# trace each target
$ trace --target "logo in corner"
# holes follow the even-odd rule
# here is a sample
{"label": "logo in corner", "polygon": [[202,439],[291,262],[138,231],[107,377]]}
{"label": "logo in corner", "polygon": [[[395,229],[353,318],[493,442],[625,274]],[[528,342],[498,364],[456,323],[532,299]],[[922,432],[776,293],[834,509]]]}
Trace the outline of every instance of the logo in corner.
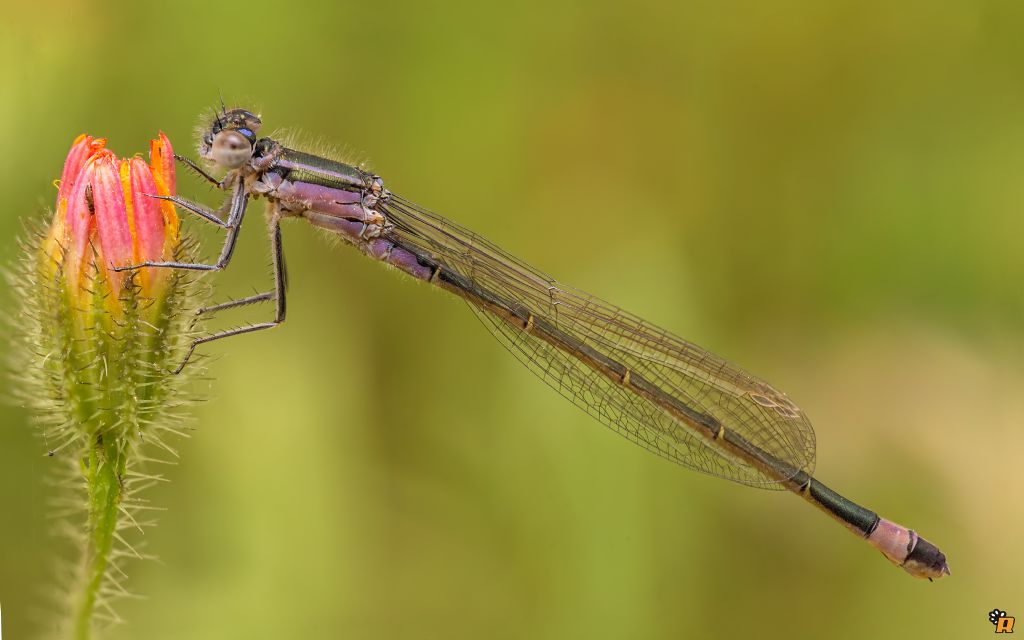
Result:
{"label": "logo in corner", "polygon": [[995,626],[995,633],[1013,633],[1013,629],[1015,618],[1008,616],[1006,611],[995,609],[988,613],[989,621]]}

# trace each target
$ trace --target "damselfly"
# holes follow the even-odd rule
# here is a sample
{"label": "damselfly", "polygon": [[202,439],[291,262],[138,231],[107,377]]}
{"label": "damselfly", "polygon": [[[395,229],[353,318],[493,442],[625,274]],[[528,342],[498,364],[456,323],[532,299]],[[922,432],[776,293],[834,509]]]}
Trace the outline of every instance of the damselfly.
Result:
{"label": "damselfly", "polygon": [[175,157],[230,196],[217,212],[177,196],[165,198],[226,230],[226,238],[216,263],[150,262],[123,268],[154,267],[216,271],[228,266],[250,198],[267,198],[275,284],[274,290],[203,309],[200,314],[261,302],[274,302],[276,309],[273,320],[215,333],[193,341],[182,367],[199,344],[277,326],[285,320],[285,280],[280,225],[283,218],[300,218],[332,232],[371,257],[465,300],[496,338],[537,376],[604,424],[635,443],[685,467],[759,488],[789,490],[810,502],[876,547],[890,560],[916,577],[937,578],[950,573],[943,552],[913,531],[888,520],[834,492],[812,476],[815,459],[815,436],[807,417],[787,396],[763,381],[703,349],[602,300],[563,285],[472,232],[386,189],[381,178],[359,167],[296,150],[270,138],[257,138],[261,118],[246,109],[221,109],[202,132],[198,156],[225,177],[218,179],[190,159]]}

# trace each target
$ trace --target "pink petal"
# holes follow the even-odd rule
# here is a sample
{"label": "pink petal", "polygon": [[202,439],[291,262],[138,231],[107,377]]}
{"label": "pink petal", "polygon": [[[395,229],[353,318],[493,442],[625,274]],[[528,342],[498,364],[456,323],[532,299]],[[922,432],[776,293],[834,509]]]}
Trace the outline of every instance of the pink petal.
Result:
{"label": "pink petal", "polygon": [[61,200],[69,196],[76,183],[78,176],[88,159],[106,146],[106,139],[102,138],[97,139],[85,134],[80,134],[73,143],[66,158],[60,181],[58,195],[57,206],[59,210]]}
{"label": "pink petal", "polygon": [[126,266],[134,263],[134,251],[131,231],[124,198],[117,159],[113,154],[97,159],[95,174],[92,180],[96,230],[103,264],[108,270],[112,284],[120,283],[123,274],[111,271],[113,266]]}
{"label": "pink petal", "polygon": [[157,185],[150,167],[139,156],[129,160],[130,190],[129,195],[133,220],[133,226],[135,237],[135,258],[137,262],[152,261],[160,261],[164,258],[165,224],[159,200],[148,196],[147,194],[158,194]]}
{"label": "pink petal", "polygon": [[82,273],[87,255],[91,255],[90,248],[90,239],[95,221],[95,217],[90,209],[86,196],[89,187],[95,174],[96,162],[110,152],[103,151],[89,159],[78,174],[68,195],[65,216],[65,237],[61,240],[64,244],[64,270],[69,291],[78,292]]}

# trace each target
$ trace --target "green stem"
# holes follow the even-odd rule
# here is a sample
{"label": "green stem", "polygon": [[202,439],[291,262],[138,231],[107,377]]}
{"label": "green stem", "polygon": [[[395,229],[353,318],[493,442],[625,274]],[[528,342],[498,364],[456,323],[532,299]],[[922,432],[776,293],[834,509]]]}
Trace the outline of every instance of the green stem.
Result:
{"label": "green stem", "polygon": [[[76,554],[73,579],[62,587],[68,598],[61,601],[60,638],[90,640],[100,633],[103,622],[118,620],[112,604],[129,593],[120,581],[125,576],[120,565],[127,553],[142,559],[120,535],[129,523],[140,532],[152,522],[135,523],[135,513],[143,507],[134,493],[160,477],[142,474],[145,447],[157,447],[173,455],[175,451],[164,439],[177,434],[182,408],[194,402],[188,382],[195,370],[170,375],[196,331],[196,309],[203,307],[205,292],[196,281],[172,273],[151,297],[140,297],[141,288],[130,278],[125,286],[112,287],[101,267],[102,255],[88,253],[78,289],[70,290],[63,270],[66,248],[56,254],[46,249],[52,229],[48,227],[26,242],[17,288],[21,302],[14,333],[19,336],[13,358],[20,397],[36,414],[50,453],[74,461],[68,488],[78,509],[69,523]],[[175,261],[191,262],[192,245],[190,240],[175,248]]]}
{"label": "green stem", "polygon": [[127,460],[116,437],[104,438],[103,434],[99,434],[83,460],[82,467],[89,503],[88,529],[85,553],[86,572],[85,585],[74,615],[75,624],[74,637],[78,640],[87,640],[91,637],[93,616],[108,569],[118,521],[118,514],[123,495],[122,477]]}

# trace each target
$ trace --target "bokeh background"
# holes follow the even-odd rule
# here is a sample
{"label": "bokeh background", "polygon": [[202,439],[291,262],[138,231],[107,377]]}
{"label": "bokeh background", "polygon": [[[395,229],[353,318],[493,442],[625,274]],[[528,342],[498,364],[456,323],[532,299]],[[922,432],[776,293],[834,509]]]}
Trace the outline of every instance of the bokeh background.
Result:
{"label": "bokeh background", "polygon": [[[749,489],[677,468],[615,436],[535,380],[489,336],[463,304],[326,242],[297,222],[284,229],[292,284],[285,327],[210,347],[212,382],[169,482],[148,496],[165,511],[146,544],[162,561],[134,564],[130,587],[147,598],[125,602],[109,638],[379,638],[978,637],[992,632],[986,612],[997,607],[1023,618],[1024,448],[1024,47],[1024,7],[1012,1],[838,1],[391,3],[146,3],[43,0],[5,5],[0,23],[0,189],[7,201],[0,219],[0,258],[11,261],[23,220],[48,208],[68,144],[81,131],[107,136],[117,153],[141,152],[158,128],[189,154],[197,115],[224,97],[261,108],[267,128],[298,127],[368,159],[391,188],[466,225],[564,281],[600,295],[741,364],[787,391],[811,416],[818,432],[818,477],[856,500],[923,533],[946,551],[954,575],[937,583],[916,582],[792,495]],[[0,605],[9,638],[35,638],[53,623],[46,606],[59,544],[47,536],[48,460],[22,409],[0,407]],[[269,282],[265,234],[253,215],[231,271],[215,278],[219,296],[242,295]],[[189,177],[179,189],[215,203],[216,195]],[[219,238],[194,224],[210,254]]]}

